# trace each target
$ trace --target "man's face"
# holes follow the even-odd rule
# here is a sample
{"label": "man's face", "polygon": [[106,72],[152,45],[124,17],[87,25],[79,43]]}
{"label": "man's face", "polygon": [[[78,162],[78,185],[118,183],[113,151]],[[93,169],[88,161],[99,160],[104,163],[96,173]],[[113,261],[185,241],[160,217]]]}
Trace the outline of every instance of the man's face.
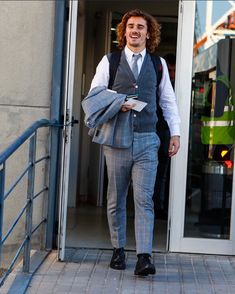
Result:
{"label": "man's face", "polygon": [[147,23],[145,19],[141,17],[135,17],[133,16],[128,19],[126,26],[126,30],[125,34],[127,46],[133,51],[135,52],[139,52],[143,50],[146,46],[146,41],[149,37],[148,29],[147,27]]}

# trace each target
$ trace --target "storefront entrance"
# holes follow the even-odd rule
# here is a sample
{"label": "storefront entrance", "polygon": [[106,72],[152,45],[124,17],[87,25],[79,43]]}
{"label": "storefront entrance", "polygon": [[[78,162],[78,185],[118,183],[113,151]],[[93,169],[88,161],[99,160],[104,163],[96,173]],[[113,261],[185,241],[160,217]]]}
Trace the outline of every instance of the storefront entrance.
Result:
{"label": "storefront entrance", "polygon": [[[214,155],[217,144],[207,141],[206,136],[202,139],[203,132],[202,115],[205,115],[205,106],[210,113],[206,115],[211,117],[214,110],[214,101],[210,106],[210,111],[204,99],[200,95],[200,87],[196,88],[197,83],[204,83],[215,77],[217,55],[213,56],[210,64],[204,65],[199,61],[200,66],[196,69],[196,61],[201,58],[199,53],[193,55],[194,38],[195,34],[194,26],[196,14],[196,1],[144,1],[138,3],[138,7],[154,15],[162,25],[162,41],[158,53],[161,57],[168,53],[176,53],[176,74],[175,89],[182,122],[181,149],[179,153],[171,162],[171,167],[168,220],[156,220],[154,236],[154,251],[163,251],[167,250],[186,252],[234,254],[234,225],[235,221],[232,217],[233,205],[233,168],[234,156],[232,144],[219,144],[227,148],[226,162],[229,155],[230,167],[224,166],[225,160],[217,160]],[[65,107],[68,119],[74,117],[79,119],[80,125],[66,127],[64,131],[66,135],[63,145],[62,168],[60,194],[60,234],[59,238],[60,258],[64,258],[65,247],[111,248],[106,217],[106,205],[105,194],[107,186],[107,181],[105,171],[105,164],[101,147],[90,142],[87,128],[83,126],[83,114],[81,110],[81,101],[87,93],[97,64],[104,54],[115,49],[115,27],[125,11],[136,7],[135,1],[71,1],[69,25],[67,76]],[[133,219],[134,213],[133,209],[132,192],[130,188],[128,204],[128,245],[126,249],[135,250]]]}

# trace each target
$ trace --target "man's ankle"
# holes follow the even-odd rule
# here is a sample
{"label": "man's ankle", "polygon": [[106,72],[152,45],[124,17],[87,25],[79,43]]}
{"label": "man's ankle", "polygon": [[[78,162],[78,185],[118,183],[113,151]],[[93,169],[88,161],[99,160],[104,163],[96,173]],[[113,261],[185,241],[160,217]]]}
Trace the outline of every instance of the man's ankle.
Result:
{"label": "man's ankle", "polygon": [[151,258],[151,255],[148,253],[141,253],[137,254],[138,259],[139,258],[144,257],[146,257],[149,258],[147,257]]}
{"label": "man's ankle", "polygon": [[120,247],[118,248],[114,247],[113,250],[118,251],[116,252],[124,251],[124,247]]}

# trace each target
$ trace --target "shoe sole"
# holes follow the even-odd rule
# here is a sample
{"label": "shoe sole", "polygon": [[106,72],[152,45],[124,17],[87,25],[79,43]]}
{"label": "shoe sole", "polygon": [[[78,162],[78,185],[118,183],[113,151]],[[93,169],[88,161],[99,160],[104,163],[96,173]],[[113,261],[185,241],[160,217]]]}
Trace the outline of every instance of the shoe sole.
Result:
{"label": "shoe sole", "polygon": [[156,273],[155,269],[152,269],[146,268],[141,271],[136,271],[135,269],[134,274],[136,275],[143,276],[154,275]]}
{"label": "shoe sole", "polygon": [[117,270],[125,270],[126,269],[126,265],[124,266],[116,266],[110,265],[110,268]]}

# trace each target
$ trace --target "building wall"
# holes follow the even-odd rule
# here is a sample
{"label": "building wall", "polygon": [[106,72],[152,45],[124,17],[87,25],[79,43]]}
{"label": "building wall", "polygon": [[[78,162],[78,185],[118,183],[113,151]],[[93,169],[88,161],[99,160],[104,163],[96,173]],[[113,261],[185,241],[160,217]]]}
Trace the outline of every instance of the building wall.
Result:
{"label": "building wall", "polygon": [[[37,119],[50,117],[51,92],[52,70],[55,3],[54,1],[1,1],[0,18],[0,38],[1,42],[0,57],[0,153],[29,126]],[[21,185],[6,202],[4,218],[4,230],[8,229],[12,219],[16,216],[20,206],[23,205],[25,198],[25,180],[23,180]],[[24,168],[23,164],[27,163],[28,149],[27,143],[24,147],[17,151],[17,154],[10,159],[7,166],[7,173],[6,190],[10,184]],[[44,129],[39,131],[37,149],[37,154],[44,155],[48,150],[48,130]],[[42,163],[37,169],[37,184],[36,191],[41,189],[45,182],[47,166]],[[34,220],[35,224],[41,217],[43,208],[42,199],[36,201],[34,211]],[[20,225],[18,232],[23,232],[24,228],[24,220]],[[16,233],[14,239],[8,242],[14,244],[20,234]]]}

